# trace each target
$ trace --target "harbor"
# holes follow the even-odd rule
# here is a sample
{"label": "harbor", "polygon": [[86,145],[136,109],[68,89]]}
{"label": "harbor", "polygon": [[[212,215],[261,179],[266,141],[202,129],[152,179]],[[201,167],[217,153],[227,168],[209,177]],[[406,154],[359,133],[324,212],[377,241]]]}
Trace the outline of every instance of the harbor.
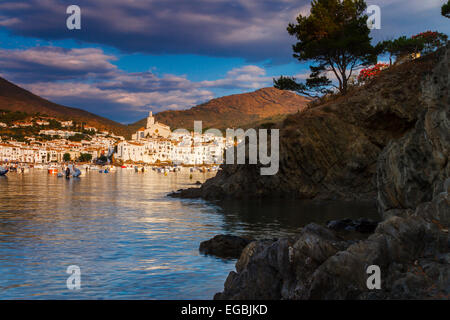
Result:
{"label": "harbor", "polygon": [[136,164],[121,165],[101,164],[99,165],[87,163],[83,164],[73,163],[62,163],[40,164],[18,163],[0,163],[0,176],[4,176],[9,173],[27,174],[34,170],[46,171],[50,175],[55,175],[59,177],[71,175],[70,176],[78,178],[89,172],[107,173],[114,172],[118,170],[128,170],[137,173],[143,173],[154,172],[166,175],[170,173],[190,174],[197,173],[216,173],[220,170],[219,166],[212,165],[206,166],[188,166],[166,165],[150,166],[152,165],[134,165]]}

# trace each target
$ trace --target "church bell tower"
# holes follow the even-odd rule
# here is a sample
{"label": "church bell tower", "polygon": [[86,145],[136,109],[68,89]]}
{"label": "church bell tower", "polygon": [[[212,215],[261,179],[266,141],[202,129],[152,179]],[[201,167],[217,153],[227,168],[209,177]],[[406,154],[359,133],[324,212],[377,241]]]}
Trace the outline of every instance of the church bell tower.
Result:
{"label": "church bell tower", "polygon": [[151,112],[150,110],[149,115],[147,119],[147,129],[152,127],[155,123],[155,120],[152,114],[152,110]]}

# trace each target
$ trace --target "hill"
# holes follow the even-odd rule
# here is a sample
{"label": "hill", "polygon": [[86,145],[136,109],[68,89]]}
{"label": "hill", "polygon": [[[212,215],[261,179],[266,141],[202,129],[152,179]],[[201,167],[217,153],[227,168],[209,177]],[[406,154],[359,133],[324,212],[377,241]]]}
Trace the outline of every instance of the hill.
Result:
{"label": "hill", "polygon": [[80,122],[84,122],[101,130],[106,130],[111,131],[118,135],[129,136],[128,127],[119,123],[83,110],[64,106],[51,102],[36,95],[0,77],[0,110],[19,111],[32,115],[38,113],[54,117],[61,120],[72,120]]}
{"label": "hill", "polygon": [[222,165],[222,170],[214,177],[204,183],[201,188],[184,190],[179,196],[194,197],[202,197],[207,199],[226,198],[268,198],[285,197],[303,199],[375,200],[377,196],[377,182],[376,178],[377,160],[383,149],[393,140],[401,137],[413,128],[425,109],[423,102],[422,81],[436,64],[436,55],[430,54],[419,59],[391,67],[365,86],[357,87],[347,94],[328,101],[299,113],[290,115],[279,125],[280,137],[279,172],[272,176],[260,175],[260,165]]}
{"label": "hill", "polygon": [[[169,125],[171,129],[184,128],[192,131],[194,122],[199,120],[203,121],[203,128],[215,128],[219,129],[234,128],[246,128],[253,123],[257,124],[263,120],[280,119],[286,115],[295,113],[304,110],[310,99],[288,91],[284,91],[269,87],[257,90],[253,92],[241,94],[237,94],[214,99],[210,101],[187,110],[177,111],[164,111],[155,115],[156,120],[162,123]],[[128,126],[134,131],[146,125],[146,118]]]}

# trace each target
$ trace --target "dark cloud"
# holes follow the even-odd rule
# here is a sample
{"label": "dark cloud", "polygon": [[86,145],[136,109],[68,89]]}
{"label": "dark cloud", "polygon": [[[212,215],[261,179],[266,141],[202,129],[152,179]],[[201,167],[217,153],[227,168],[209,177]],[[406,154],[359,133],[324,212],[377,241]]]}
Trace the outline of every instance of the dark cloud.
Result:
{"label": "dark cloud", "polygon": [[104,54],[102,50],[93,48],[77,49],[67,49],[55,47],[36,47],[25,50],[9,49],[0,49],[0,70],[10,78],[23,83],[33,82],[37,80],[43,81],[91,78],[99,78],[106,79],[112,77],[117,71],[117,67],[109,62],[117,59],[113,56]]}
{"label": "dark cloud", "polygon": [[[195,54],[228,57],[242,57],[250,61],[272,59],[275,63],[292,61],[291,45],[295,41],[286,32],[287,22],[292,22],[301,11],[304,15],[308,12],[309,0],[149,0],[145,1],[123,0],[79,0],[75,3],[81,7],[82,17],[82,30],[71,31],[66,28],[66,9],[73,1],[49,0],[29,0],[20,2],[7,0],[0,3],[0,25],[20,35],[49,40],[56,39],[77,39],[86,42],[113,46],[129,53],[136,52],[155,54]],[[439,15],[441,0],[367,0],[368,4],[381,5],[383,30],[374,32],[374,38],[387,38],[412,29],[440,29],[445,32],[449,32],[448,22]]]}
{"label": "dark cloud", "polygon": [[73,1],[41,0],[28,0],[20,4],[10,1],[4,1],[0,6],[1,16],[0,23],[17,34],[45,39],[60,39],[73,38],[88,42],[114,46],[126,52],[139,52],[157,54],[182,54],[186,53],[228,57],[243,57],[251,61],[269,59],[286,61],[291,59],[291,48],[292,40],[286,32],[287,23],[293,20],[308,1],[280,0],[258,0],[254,1],[242,0],[161,0],[139,1],[109,0],[79,0],[76,4],[80,6],[82,15],[81,30],[71,31],[66,28],[66,8]]}

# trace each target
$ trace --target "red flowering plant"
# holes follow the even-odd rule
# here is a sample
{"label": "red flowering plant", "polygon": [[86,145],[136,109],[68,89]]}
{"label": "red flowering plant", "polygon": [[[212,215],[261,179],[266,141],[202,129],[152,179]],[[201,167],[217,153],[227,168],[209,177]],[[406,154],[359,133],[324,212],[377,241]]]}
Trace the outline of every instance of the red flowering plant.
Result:
{"label": "red flowering plant", "polygon": [[377,63],[375,66],[369,67],[361,70],[357,79],[359,83],[364,83],[372,79],[377,76],[385,69],[389,67],[389,65],[387,64],[381,63]]}
{"label": "red flowering plant", "polygon": [[448,37],[448,36],[442,33],[430,31],[426,31],[413,36],[410,38],[413,39],[418,40],[423,43],[423,53],[428,53],[432,52],[441,47],[446,45]]}

